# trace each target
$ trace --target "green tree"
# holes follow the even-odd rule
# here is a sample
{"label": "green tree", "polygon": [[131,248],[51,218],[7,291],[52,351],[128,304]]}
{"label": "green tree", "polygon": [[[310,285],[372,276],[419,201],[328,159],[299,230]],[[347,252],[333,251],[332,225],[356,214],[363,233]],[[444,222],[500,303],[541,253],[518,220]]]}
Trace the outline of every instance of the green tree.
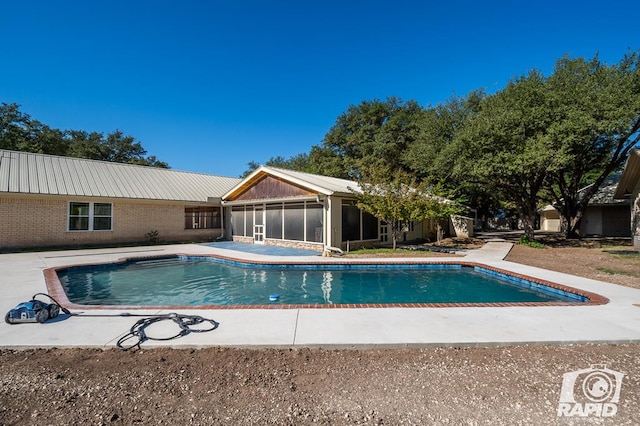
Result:
{"label": "green tree", "polygon": [[154,156],[146,156],[146,151],[141,144],[131,136],[125,136],[122,131],[117,130],[104,137],[102,133],[73,130],[64,131],[52,128],[32,118],[27,114],[20,111],[19,105],[3,103],[0,106],[0,148],[21,151],[82,158],[168,168],[168,164],[159,160]]}
{"label": "green tree", "polygon": [[21,150],[29,145],[29,130],[31,119],[28,115],[21,112],[17,104],[8,104],[3,102],[0,106],[0,148],[11,150]]}
{"label": "green tree", "polygon": [[432,189],[418,183],[413,176],[401,171],[397,171],[391,174],[386,170],[368,171],[364,179],[359,180],[359,190],[352,189],[357,198],[357,206],[364,211],[387,223],[391,231],[393,249],[396,249],[398,239],[406,223],[413,221],[421,222],[426,219],[435,219],[438,229],[438,239],[442,234],[441,229],[442,223],[452,215],[461,212],[460,206],[433,193]]}
{"label": "green tree", "polygon": [[309,155],[309,167],[308,172],[328,176],[345,179],[350,179],[350,168],[346,165],[347,161],[335,150],[329,146],[321,145],[315,145],[311,147]]}
{"label": "green tree", "polygon": [[392,96],[385,101],[375,100],[349,106],[346,112],[340,115],[325,137],[321,146],[312,148],[309,158],[312,170],[337,177],[358,179],[364,167],[390,167],[395,170],[409,170],[402,160],[404,151],[416,138],[420,130],[419,123],[425,110],[414,101],[405,102]]}
{"label": "green tree", "polygon": [[75,131],[69,131],[69,145],[67,154],[68,156],[113,162],[132,164],[165,168],[169,167],[167,163],[160,161],[154,156],[146,156],[147,152],[135,138],[131,136],[125,136],[122,131],[117,130],[104,137],[102,133],[95,132]]}
{"label": "green tree", "polygon": [[251,161],[247,163],[247,169],[238,177],[243,178],[244,178],[248,176],[253,172],[258,169],[261,165],[260,163],[253,161]]}
{"label": "green tree", "polygon": [[457,154],[454,142],[457,136],[464,128],[469,118],[479,111],[481,103],[486,96],[483,91],[477,90],[464,97],[453,97],[438,105],[427,109],[420,122],[420,131],[416,139],[403,154],[403,160],[417,177],[419,181],[423,181],[432,186],[439,186],[450,197],[460,200],[464,200],[464,204],[476,211],[485,228],[489,218],[494,216],[495,212],[500,206],[500,201],[493,192],[462,174],[454,175],[454,167],[457,160]]}
{"label": "green tree", "polygon": [[103,133],[72,130],[68,131],[69,145],[67,155],[71,157],[92,159],[99,160],[103,159],[102,144],[103,146]]}
{"label": "green tree", "polygon": [[[304,172],[311,172],[309,169],[309,155],[305,153],[300,153],[287,158],[280,156],[272,157],[264,164],[267,166]],[[255,161],[251,161],[247,163],[247,170],[239,177],[244,178],[262,165]]]}
{"label": "green tree", "polygon": [[426,109],[419,122],[419,131],[416,137],[403,153],[403,162],[409,166],[411,171],[415,173],[420,180],[437,181],[444,185],[451,182],[452,178],[451,171],[456,160],[450,156],[447,150],[457,135],[464,127],[470,116],[479,111],[481,102],[485,96],[482,91],[475,91],[466,97],[453,97],[434,107]]}
{"label": "green tree", "polygon": [[511,81],[504,89],[493,95],[489,96],[480,103],[480,110],[469,118],[463,130],[457,134],[450,153],[457,158],[452,173],[457,179],[470,181],[481,185],[488,191],[497,194],[500,199],[513,205],[517,210],[523,223],[526,235],[533,240],[537,213],[541,200],[541,196],[554,153],[551,141],[546,133],[546,129],[553,123],[553,110],[550,106],[544,77],[538,71],[533,71],[527,75]]}
{"label": "green tree", "polygon": [[[581,220],[588,204],[606,178],[613,172],[621,167],[631,149],[638,146],[640,138],[640,60],[637,52],[626,55],[618,64],[610,65],[602,63],[597,56],[590,60],[565,57],[558,61],[553,74],[548,78],[547,83],[554,120],[549,126],[548,131],[554,153],[552,168],[545,185],[563,219],[563,226],[567,237],[578,237]],[[578,191],[589,184],[593,184],[584,191]]]}
{"label": "green tree", "polygon": [[66,150],[66,144],[64,140],[64,132],[49,127],[32,118],[19,110],[19,105],[3,103],[0,106],[0,148],[4,149],[31,152],[44,153],[56,155],[64,155]]}

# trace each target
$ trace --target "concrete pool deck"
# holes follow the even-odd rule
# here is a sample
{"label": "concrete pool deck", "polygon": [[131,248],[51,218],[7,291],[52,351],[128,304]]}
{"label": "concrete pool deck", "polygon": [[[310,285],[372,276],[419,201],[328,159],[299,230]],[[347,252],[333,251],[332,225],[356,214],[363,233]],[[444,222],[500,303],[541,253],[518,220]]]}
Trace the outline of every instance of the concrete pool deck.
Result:
{"label": "concrete pool deck", "polygon": [[[482,249],[470,251],[463,257],[436,257],[432,261],[473,262],[599,294],[609,299],[609,303],[595,306],[539,306],[417,308],[293,309],[203,309],[159,310],[155,309],[127,310],[71,310],[76,316],[62,315],[43,324],[7,324],[3,321],[0,327],[0,347],[9,348],[54,347],[86,347],[113,348],[120,337],[126,334],[139,318],[120,316],[124,312],[145,316],[175,312],[213,319],[220,324],[215,331],[200,333],[192,333],[174,340],[145,342],[142,347],[200,347],[217,346],[250,347],[390,347],[515,344],[520,343],[640,342],[640,308],[633,305],[640,303],[640,290],[503,261],[512,246],[505,242],[489,242]],[[54,267],[107,262],[129,257],[160,256],[176,254],[215,255],[260,262],[345,262],[344,257],[292,256],[283,257],[246,253],[193,244],[161,246],[0,254],[0,311],[4,314],[21,302],[29,300],[35,293],[47,292],[43,270]],[[174,322],[162,321],[150,326],[145,332],[151,337],[169,337],[180,331]],[[374,260],[390,262],[425,262],[425,258],[391,258]]]}

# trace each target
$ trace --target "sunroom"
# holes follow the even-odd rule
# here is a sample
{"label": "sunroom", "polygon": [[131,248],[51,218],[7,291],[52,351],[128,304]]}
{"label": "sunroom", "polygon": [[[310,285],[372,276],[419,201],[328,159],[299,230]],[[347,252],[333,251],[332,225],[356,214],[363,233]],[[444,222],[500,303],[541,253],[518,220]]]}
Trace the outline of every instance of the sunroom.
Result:
{"label": "sunroom", "polygon": [[380,242],[381,228],[379,220],[356,206],[354,192],[358,190],[357,183],[347,180],[263,166],[255,171],[224,196],[222,201],[225,211],[225,226],[227,238],[243,242],[278,245],[311,249],[319,251],[335,249],[342,249]]}

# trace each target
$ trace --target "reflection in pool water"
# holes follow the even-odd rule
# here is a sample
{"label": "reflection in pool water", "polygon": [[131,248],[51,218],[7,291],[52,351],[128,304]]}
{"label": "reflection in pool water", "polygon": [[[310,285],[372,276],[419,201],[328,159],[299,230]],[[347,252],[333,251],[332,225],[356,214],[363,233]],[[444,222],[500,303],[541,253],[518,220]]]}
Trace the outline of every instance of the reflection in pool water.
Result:
{"label": "reflection in pool water", "polygon": [[[478,303],[559,302],[585,302],[586,298],[553,289],[531,288],[531,283],[480,269],[453,264],[389,265],[263,265],[243,265],[214,258],[184,258],[177,257],[116,264],[73,267],[57,272],[70,302],[88,305],[190,306],[212,305],[320,304]],[[276,300],[270,301],[270,295],[279,294]]]}

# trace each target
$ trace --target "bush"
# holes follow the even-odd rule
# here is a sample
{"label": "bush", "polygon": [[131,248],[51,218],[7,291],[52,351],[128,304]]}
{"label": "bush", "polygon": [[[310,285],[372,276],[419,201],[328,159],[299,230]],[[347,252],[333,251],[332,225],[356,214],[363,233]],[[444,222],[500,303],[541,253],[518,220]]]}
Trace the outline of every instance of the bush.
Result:
{"label": "bush", "polygon": [[519,244],[526,245],[533,248],[545,248],[545,245],[541,243],[529,238],[527,235],[522,235],[519,240]]}
{"label": "bush", "polygon": [[152,230],[145,234],[145,238],[147,243],[150,245],[154,245],[158,244],[159,240],[159,231],[157,230]]}

